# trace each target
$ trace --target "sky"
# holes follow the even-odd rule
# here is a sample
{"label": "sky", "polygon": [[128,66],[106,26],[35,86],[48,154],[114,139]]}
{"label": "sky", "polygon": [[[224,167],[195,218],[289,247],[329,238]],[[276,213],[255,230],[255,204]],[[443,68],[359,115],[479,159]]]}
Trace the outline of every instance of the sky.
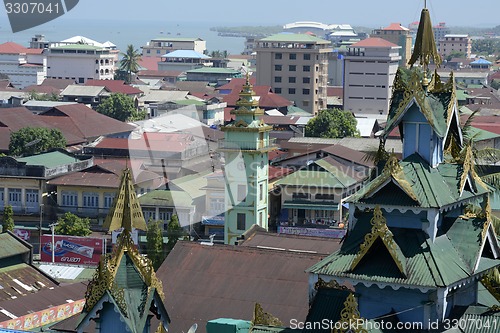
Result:
{"label": "sky", "polygon": [[[399,22],[406,26],[410,23],[419,20],[420,12],[424,5],[424,0],[351,0],[345,1],[323,0],[249,0],[245,1],[225,0],[210,1],[192,0],[188,1],[168,0],[79,0],[78,5],[61,19],[91,20],[95,19],[130,20],[130,24],[147,20],[182,22],[202,22],[210,23],[215,26],[264,25],[281,25],[297,21],[313,21],[329,24],[346,24],[376,28],[388,26],[391,22]],[[430,11],[432,23],[445,22],[449,26],[494,27],[500,24],[500,0],[479,0],[472,2],[465,2],[454,0],[427,0],[427,7]],[[7,20],[5,10],[0,10],[0,25],[7,25]]]}

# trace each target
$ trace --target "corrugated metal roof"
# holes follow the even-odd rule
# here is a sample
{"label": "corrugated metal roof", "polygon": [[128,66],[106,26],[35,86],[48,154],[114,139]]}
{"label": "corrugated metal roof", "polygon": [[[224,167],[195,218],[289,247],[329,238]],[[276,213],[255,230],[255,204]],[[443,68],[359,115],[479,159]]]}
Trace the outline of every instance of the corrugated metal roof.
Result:
{"label": "corrugated metal roof", "polygon": [[21,158],[17,158],[18,161],[27,163],[27,165],[32,165],[43,166],[47,168],[53,168],[58,166],[71,164],[81,161],[74,157],[59,151],[54,151],[52,152],[44,153],[36,155]]}
{"label": "corrugated metal roof", "polygon": [[19,240],[14,236],[8,233],[0,233],[0,244],[3,244],[0,247],[0,259],[2,259],[30,252],[30,248],[25,245]]}

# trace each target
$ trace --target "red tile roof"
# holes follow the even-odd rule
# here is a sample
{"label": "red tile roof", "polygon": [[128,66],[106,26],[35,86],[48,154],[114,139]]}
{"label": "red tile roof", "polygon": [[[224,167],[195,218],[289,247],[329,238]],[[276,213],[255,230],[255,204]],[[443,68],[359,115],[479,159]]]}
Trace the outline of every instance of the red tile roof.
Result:
{"label": "red tile roof", "polygon": [[[293,104],[292,102],[279,95],[272,92],[270,86],[254,86],[253,89],[256,95],[260,97],[259,102],[259,107],[265,109],[269,109],[280,108],[289,106]],[[235,107],[236,103],[239,98],[239,94],[241,91],[243,86],[233,86],[231,93],[226,95],[222,95],[224,102],[226,102],[228,107]]]}
{"label": "red tile roof", "polygon": [[252,320],[255,303],[261,304],[265,311],[271,313],[285,323],[294,318],[301,320],[306,318],[308,310],[308,274],[304,271],[325,256],[315,254],[278,251],[247,247],[222,245],[206,246],[191,242],[179,241],[158,270],[157,275],[162,281],[165,294],[168,300],[165,305],[172,320],[169,331],[181,332],[195,323],[199,324],[197,333],[205,333],[206,321],[216,318],[236,318],[246,320]]}
{"label": "red tile roof", "polygon": [[0,54],[23,54],[21,53],[30,54],[41,54],[43,51],[43,49],[30,49],[23,46],[19,44],[12,42],[5,42],[7,43],[0,44]]}
{"label": "red tile roof", "polygon": [[401,23],[392,23],[387,27],[386,27],[381,30],[400,31],[408,31],[409,29],[407,28],[402,26]]}
{"label": "red tile roof", "polygon": [[133,131],[136,127],[103,115],[82,104],[72,104],[54,107],[54,108],[40,114],[41,120],[50,126],[56,126],[56,127],[69,132],[86,140],[85,141],[102,136]]}
{"label": "red tile roof", "polygon": [[87,86],[103,86],[107,88],[111,93],[120,93],[128,95],[132,95],[136,94],[138,95],[143,93],[141,90],[126,84],[124,80],[87,80],[85,84]]}
{"label": "red tile roof", "polygon": [[[233,78],[226,84],[217,88],[217,90],[235,90],[241,91],[242,88],[246,81],[246,79],[244,78]],[[253,85],[257,84],[256,83],[256,78],[252,77],[250,79],[250,83]]]}
{"label": "red tile roof", "polygon": [[339,86],[341,87],[334,86],[330,86],[328,87],[327,88],[327,96],[331,97],[335,96],[338,97],[343,98],[343,87]]}
{"label": "red tile roof", "polygon": [[375,37],[371,37],[358,42],[353,44],[348,47],[396,47],[399,46],[395,44],[381,38]]}
{"label": "red tile roof", "polygon": [[158,62],[162,60],[161,59],[160,57],[141,57],[141,60],[138,61],[139,66],[148,70],[158,70]]}

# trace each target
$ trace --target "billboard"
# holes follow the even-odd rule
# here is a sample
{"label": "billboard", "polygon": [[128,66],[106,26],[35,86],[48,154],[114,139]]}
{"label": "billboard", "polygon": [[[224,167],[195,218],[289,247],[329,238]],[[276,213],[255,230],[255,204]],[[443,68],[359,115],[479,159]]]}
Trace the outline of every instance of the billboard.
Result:
{"label": "billboard", "polygon": [[77,314],[81,312],[85,303],[85,299],[81,299],[76,301],[53,307],[41,311],[35,312],[13,319],[2,322],[0,322],[0,328],[5,328],[19,330],[26,330],[44,326],[48,324],[53,323]]}
{"label": "billboard", "polygon": [[[103,252],[104,246],[104,239],[96,238],[59,235],[54,235],[54,241],[55,245],[54,252],[54,262],[59,263],[78,265],[97,265]],[[52,262],[52,235],[42,235],[42,243],[41,262]]]}

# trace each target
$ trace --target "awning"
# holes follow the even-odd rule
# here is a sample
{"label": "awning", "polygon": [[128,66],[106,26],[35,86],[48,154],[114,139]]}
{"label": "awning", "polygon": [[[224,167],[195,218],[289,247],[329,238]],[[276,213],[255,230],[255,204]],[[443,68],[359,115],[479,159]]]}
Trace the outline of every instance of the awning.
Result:
{"label": "awning", "polygon": [[221,216],[219,215],[217,216],[210,217],[206,216],[202,216],[202,219],[201,224],[203,225],[220,226],[224,226],[224,216]]}
{"label": "awning", "polygon": [[295,209],[316,210],[329,210],[338,211],[339,209],[339,204],[334,202],[318,202],[304,201],[300,201],[294,200],[296,201],[285,201],[283,204],[283,208]]}

